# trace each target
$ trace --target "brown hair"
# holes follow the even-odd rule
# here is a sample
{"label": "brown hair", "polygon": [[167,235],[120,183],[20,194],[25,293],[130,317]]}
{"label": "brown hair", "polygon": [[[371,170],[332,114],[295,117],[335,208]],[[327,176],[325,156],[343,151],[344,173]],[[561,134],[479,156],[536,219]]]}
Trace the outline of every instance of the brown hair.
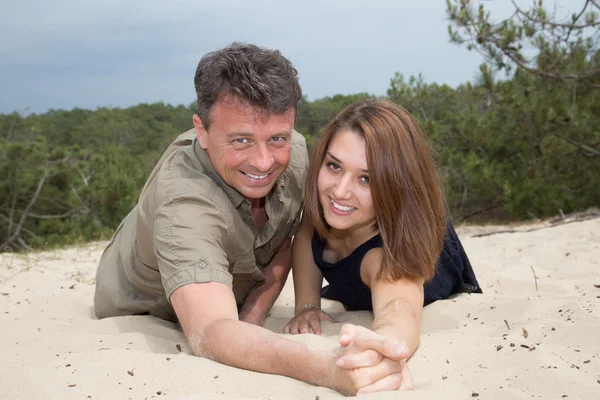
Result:
{"label": "brown hair", "polygon": [[317,178],[331,140],[338,132],[347,130],[359,134],[365,141],[370,187],[376,218],[376,225],[382,238],[384,253],[383,263],[377,277],[390,281],[396,281],[403,278],[430,280],[434,275],[436,261],[442,249],[446,223],[446,210],[435,163],[418,123],[404,108],[385,100],[367,100],[350,105],[335,117],[325,128],[312,154],[307,176],[305,192],[305,213],[322,237],[327,237],[328,230],[318,198]]}
{"label": "brown hair", "polygon": [[265,48],[250,44],[235,42],[225,48],[205,54],[200,61],[197,67],[194,80],[197,97],[197,113],[207,130],[211,122],[210,111],[213,105],[223,97],[230,95],[253,107],[257,108],[267,115],[271,114],[280,115],[293,108],[295,110],[302,95],[297,72],[289,60],[278,51]]}

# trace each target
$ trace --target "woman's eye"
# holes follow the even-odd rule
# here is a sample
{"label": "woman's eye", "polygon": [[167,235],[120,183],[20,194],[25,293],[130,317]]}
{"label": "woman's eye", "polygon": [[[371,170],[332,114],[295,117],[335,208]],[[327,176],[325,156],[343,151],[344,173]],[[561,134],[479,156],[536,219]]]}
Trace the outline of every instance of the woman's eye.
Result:
{"label": "woman's eye", "polygon": [[331,161],[326,164],[328,168],[329,168],[336,171],[340,169],[340,166],[336,163]]}
{"label": "woman's eye", "polygon": [[364,184],[369,184],[369,178],[368,176],[364,176],[360,178],[361,182],[366,183]]}

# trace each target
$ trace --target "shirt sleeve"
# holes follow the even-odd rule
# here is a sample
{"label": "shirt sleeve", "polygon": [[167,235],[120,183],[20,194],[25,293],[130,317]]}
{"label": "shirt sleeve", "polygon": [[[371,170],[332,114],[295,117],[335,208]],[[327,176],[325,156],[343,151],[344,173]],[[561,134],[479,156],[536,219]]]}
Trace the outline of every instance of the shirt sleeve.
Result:
{"label": "shirt sleeve", "polygon": [[309,164],[309,159],[305,137],[299,133],[294,131],[290,162],[288,168],[291,174],[291,178],[289,184],[292,195],[292,209],[297,207],[297,211],[293,217],[293,222],[290,230],[288,234],[290,238],[294,236],[298,230],[303,209],[304,201],[304,190],[306,177]]}
{"label": "shirt sleeve", "polygon": [[191,283],[220,282],[232,287],[233,280],[229,268],[228,258],[224,250],[225,246],[225,240],[229,235],[228,229],[232,225],[228,213],[203,195],[186,194],[171,199],[158,207],[154,219],[155,245],[156,256],[163,286],[170,302],[170,295],[178,288]]}

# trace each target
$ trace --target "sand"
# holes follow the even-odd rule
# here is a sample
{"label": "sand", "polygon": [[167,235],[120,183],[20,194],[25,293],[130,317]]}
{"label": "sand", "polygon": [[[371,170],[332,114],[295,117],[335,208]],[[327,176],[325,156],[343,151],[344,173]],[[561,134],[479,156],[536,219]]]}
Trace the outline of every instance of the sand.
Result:
{"label": "sand", "polygon": [[[424,309],[421,346],[409,362],[416,388],[413,392],[379,393],[366,397],[376,399],[600,399],[600,218],[553,225],[549,222],[519,226],[465,226],[457,229],[485,293],[481,295],[462,295],[430,305]],[[21,255],[7,253],[0,255],[0,399],[309,399],[342,398],[339,393],[289,378],[244,371],[192,356],[181,330],[174,324],[146,316],[121,317],[98,320],[92,310],[95,269],[106,242],[59,250]],[[266,328],[279,333],[293,312],[293,291],[291,276],[266,323]],[[323,336],[301,335],[293,338],[312,346],[336,347],[340,324],[326,323]],[[367,326],[373,321],[371,315],[365,312],[347,313],[336,302],[324,301],[324,309],[341,320]]]}

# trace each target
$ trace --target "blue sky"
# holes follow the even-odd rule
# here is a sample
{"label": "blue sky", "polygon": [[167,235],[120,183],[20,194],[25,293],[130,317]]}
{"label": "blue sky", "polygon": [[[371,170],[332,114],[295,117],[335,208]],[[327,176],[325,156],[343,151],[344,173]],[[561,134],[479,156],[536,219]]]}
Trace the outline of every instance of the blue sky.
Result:
{"label": "blue sky", "polygon": [[[83,0],[19,0],[2,4],[0,15],[0,113],[19,112],[44,112],[50,109],[121,107],[160,101],[171,104],[190,104],[194,99],[193,74],[201,55],[237,40],[279,49],[298,69],[303,92],[311,100],[329,95],[365,92],[380,95],[385,93],[396,71],[408,76],[421,73],[427,82],[445,83],[454,86],[475,78],[482,59],[478,54],[449,43],[444,0],[247,0]],[[510,0],[480,0],[499,18],[508,16],[513,9]],[[531,1],[518,1],[522,5],[530,5]]]}

